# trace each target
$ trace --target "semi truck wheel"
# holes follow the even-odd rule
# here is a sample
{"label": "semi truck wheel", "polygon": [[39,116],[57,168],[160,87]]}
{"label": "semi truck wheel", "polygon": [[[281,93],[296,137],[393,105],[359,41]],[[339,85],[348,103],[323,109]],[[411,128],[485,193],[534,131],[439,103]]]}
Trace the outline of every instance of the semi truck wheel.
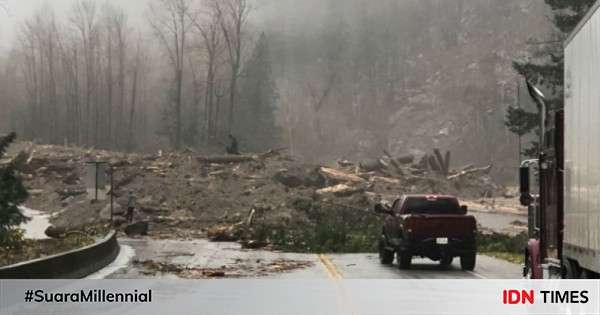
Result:
{"label": "semi truck wheel", "polygon": [[461,269],[466,271],[470,271],[474,270],[476,263],[476,253],[474,252],[461,256],[460,259]]}
{"label": "semi truck wheel", "polygon": [[410,254],[411,253],[398,251],[397,256],[398,263],[399,267],[399,269],[410,269],[412,260],[412,255]]}
{"label": "semi truck wheel", "polygon": [[572,261],[568,259],[566,259],[564,265],[563,264],[564,270],[564,278],[567,279],[578,279],[580,278],[580,274],[577,265]]}
{"label": "semi truck wheel", "polygon": [[394,252],[389,250],[385,249],[385,245],[383,240],[379,240],[379,255],[380,263],[385,265],[389,265],[393,263],[394,257]]}

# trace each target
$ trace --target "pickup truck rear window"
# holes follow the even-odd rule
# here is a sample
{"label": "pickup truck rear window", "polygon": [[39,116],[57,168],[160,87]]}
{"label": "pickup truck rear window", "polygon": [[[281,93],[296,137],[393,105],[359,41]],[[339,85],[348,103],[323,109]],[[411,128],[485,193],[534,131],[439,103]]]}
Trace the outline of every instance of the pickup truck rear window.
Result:
{"label": "pickup truck rear window", "polygon": [[402,208],[401,212],[407,214],[461,214],[460,206],[457,200],[448,198],[443,198],[429,199],[424,197],[422,198],[407,198]]}

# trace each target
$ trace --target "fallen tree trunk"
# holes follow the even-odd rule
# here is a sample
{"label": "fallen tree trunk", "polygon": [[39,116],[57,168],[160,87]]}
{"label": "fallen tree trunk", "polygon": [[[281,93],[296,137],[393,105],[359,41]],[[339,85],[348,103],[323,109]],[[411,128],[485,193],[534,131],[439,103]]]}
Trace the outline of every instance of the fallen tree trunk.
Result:
{"label": "fallen tree trunk", "polygon": [[337,170],[329,168],[324,167],[320,167],[320,173],[328,179],[336,181],[356,182],[361,183],[365,182],[366,181],[362,178],[356,175],[347,173]]}
{"label": "fallen tree trunk", "polygon": [[396,184],[401,184],[401,182],[399,179],[387,177],[378,176],[374,176],[369,179],[370,182],[382,182],[388,184],[393,184],[398,185]]}
{"label": "fallen tree trunk", "polygon": [[197,160],[202,163],[213,164],[223,164],[236,163],[249,162],[257,160],[257,157],[253,156],[235,155],[232,155],[228,156],[213,156],[209,157],[207,156],[203,156],[197,157]]}
{"label": "fallen tree trunk", "polygon": [[359,193],[364,191],[365,190],[359,187],[354,187],[347,185],[343,184],[339,184],[337,185],[320,189],[315,192],[320,195],[328,194],[332,194],[336,196],[342,197],[349,196],[354,194]]}
{"label": "fallen tree trunk", "polygon": [[476,173],[485,173],[485,174],[489,173],[492,168],[492,164],[488,166],[479,168],[473,168],[466,170],[464,170],[454,175],[448,176],[447,178],[448,180],[452,180],[460,178],[464,176]]}
{"label": "fallen tree trunk", "polygon": [[200,163],[213,164],[219,164],[240,163],[256,161],[263,160],[278,155],[287,148],[280,148],[278,149],[272,149],[263,153],[258,154],[254,155],[235,155],[213,156],[198,156],[197,159]]}

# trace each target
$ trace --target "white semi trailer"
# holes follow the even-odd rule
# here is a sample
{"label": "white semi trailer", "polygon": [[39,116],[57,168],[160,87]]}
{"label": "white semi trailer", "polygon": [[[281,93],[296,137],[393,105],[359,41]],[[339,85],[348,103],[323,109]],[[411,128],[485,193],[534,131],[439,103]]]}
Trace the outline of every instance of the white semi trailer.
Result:
{"label": "white semi trailer", "polygon": [[564,219],[563,262],[568,277],[597,277],[600,270],[600,9],[600,2],[597,2],[567,40],[565,47],[565,122],[564,137],[565,141],[564,172]]}
{"label": "white semi trailer", "polygon": [[[533,87],[529,86],[530,93],[538,105],[540,112],[540,123],[543,131],[540,137],[540,150],[538,159],[524,162],[521,168],[521,203],[530,207],[530,238],[525,252],[526,262],[524,273],[532,278],[562,277],[569,278],[600,278],[600,9],[600,0],[592,8],[567,39],[565,45],[565,77],[564,110],[545,109],[543,94]],[[539,193],[531,194],[529,187],[529,167],[537,164],[539,172]]]}

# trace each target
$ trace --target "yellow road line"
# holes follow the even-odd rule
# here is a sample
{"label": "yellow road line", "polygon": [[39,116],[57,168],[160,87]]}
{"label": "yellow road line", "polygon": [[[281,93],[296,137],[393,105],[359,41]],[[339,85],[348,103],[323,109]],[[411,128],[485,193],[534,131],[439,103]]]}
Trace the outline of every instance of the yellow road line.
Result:
{"label": "yellow road line", "polygon": [[[348,296],[348,294],[343,286],[341,282],[336,282],[337,289],[339,294],[336,295],[336,298],[338,306],[338,314],[349,315],[358,315],[361,313],[357,307]],[[323,266],[324,266],[329,278],[332,280],[341,280],[343,277],[334,264],[326,254],[318,254],[318,257]]]}
{"label": "yellow road line", "polygon": [[318,254],[318,257],[321,262],[325,268],[330,279],[341,279],[343,278],[341,274],[334,265],[326,254]]}

